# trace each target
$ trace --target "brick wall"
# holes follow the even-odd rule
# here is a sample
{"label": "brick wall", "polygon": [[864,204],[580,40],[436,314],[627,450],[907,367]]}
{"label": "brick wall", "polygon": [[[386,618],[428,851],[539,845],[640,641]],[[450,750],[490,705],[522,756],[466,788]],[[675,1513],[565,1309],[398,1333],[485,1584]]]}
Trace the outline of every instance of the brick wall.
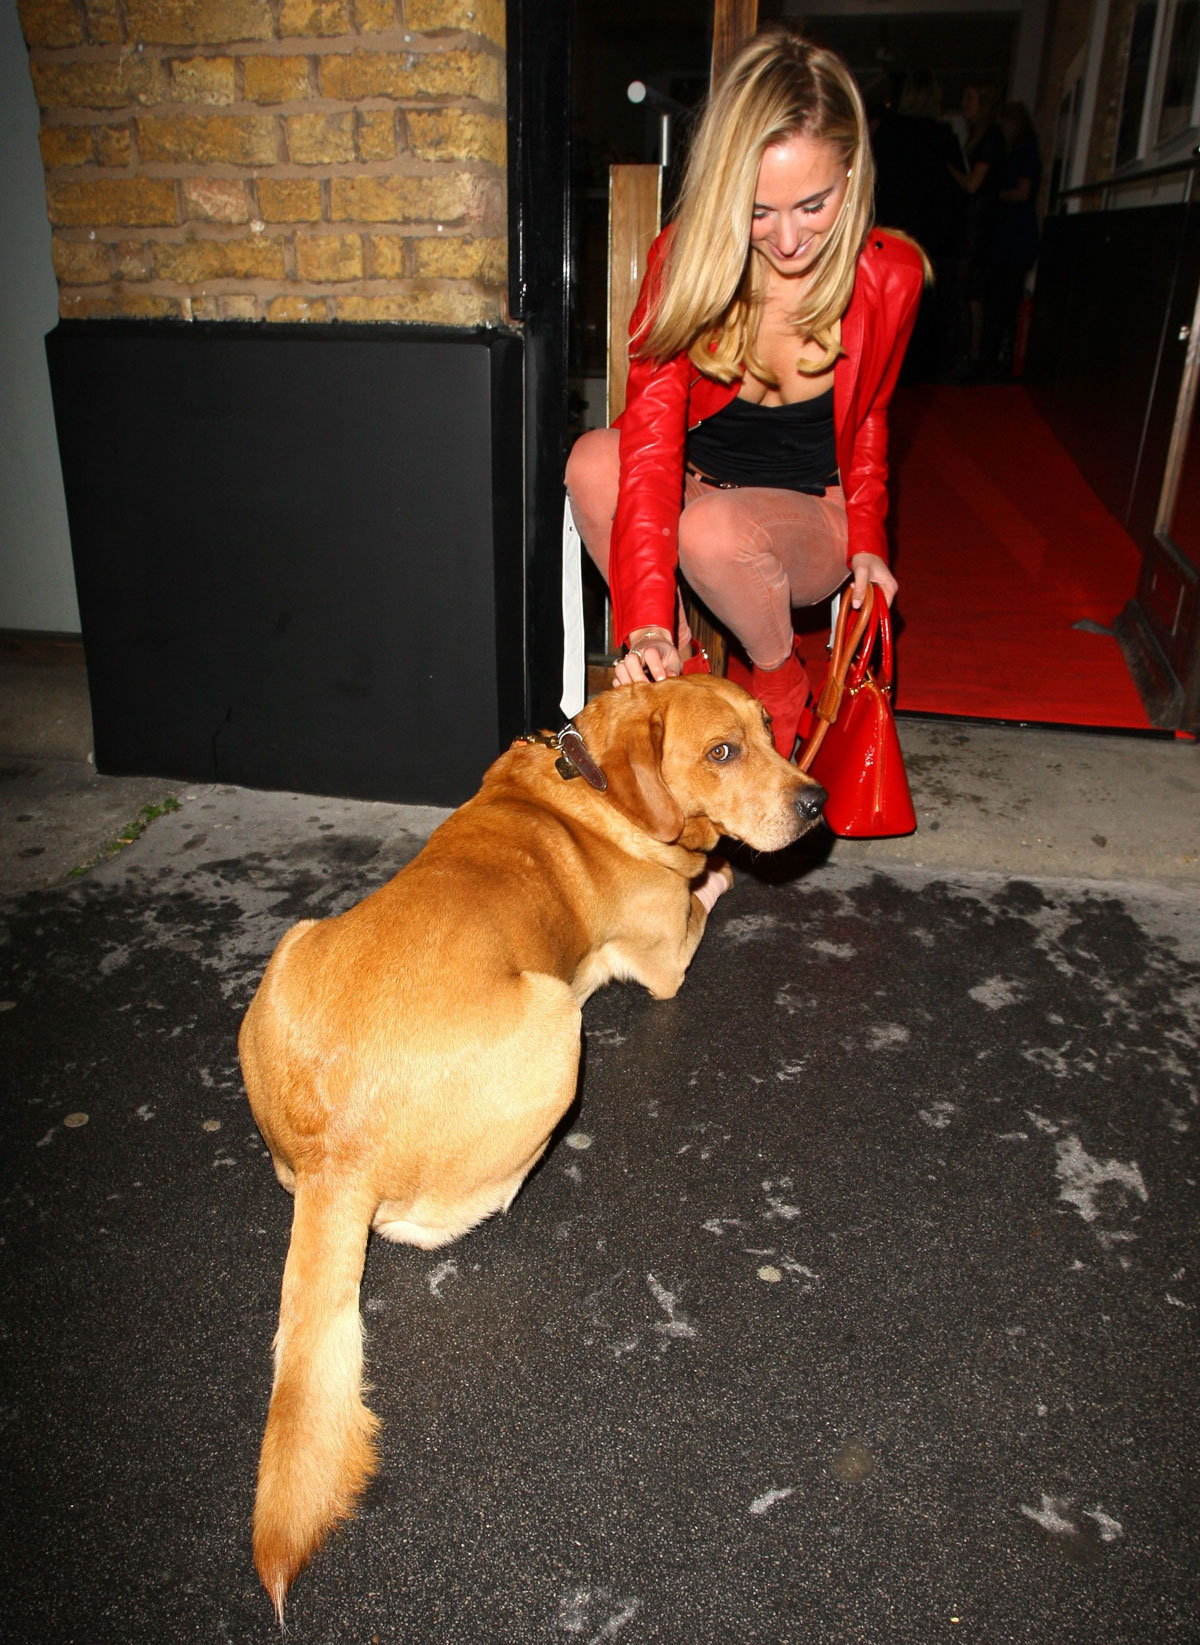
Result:
{"label": "brick wall", "polygon": [[62,316],[294,321],[384,321],[471,325],[502,322],[506,275],[504,53],[504,0],[18,0],[42,122],[40,136]]}

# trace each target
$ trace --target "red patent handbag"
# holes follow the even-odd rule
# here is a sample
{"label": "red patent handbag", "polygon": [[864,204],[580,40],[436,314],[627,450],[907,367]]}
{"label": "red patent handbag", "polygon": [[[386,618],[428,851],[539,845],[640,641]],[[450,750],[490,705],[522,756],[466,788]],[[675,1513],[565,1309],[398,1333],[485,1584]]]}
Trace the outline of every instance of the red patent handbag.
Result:
{"label": "red patent handbag", "polygon": [[[893,653],[890,619],[886,600],[869,585],[863,607],[853,613],[847,589],[840,602],[829,671],[817,703],[815,724],[802,749],[797,766],[820,782],[829,795],[823,814],[834,835],[857,838],[907,835],[916,829],[916,819],[891,705]],[[881,652],[878,671],[873,673],[870,663],[877,641]]]}

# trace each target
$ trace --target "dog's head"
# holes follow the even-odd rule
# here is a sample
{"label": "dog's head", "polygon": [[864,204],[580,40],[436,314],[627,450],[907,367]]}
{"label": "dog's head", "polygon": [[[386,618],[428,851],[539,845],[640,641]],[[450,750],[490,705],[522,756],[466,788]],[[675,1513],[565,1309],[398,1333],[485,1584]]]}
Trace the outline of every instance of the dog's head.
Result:
{"label": "dog's head", "polygon": [[720,677],[696,675],[605,691],[575,719],[588,747],[606,772],[609,799],[622,813],[657,840],[701,852],[711,849],[722,835],[741,840],[758,850],[773,851],[791,843],[819,822],[826,792],[776,753],[763,707],[742,688]]}

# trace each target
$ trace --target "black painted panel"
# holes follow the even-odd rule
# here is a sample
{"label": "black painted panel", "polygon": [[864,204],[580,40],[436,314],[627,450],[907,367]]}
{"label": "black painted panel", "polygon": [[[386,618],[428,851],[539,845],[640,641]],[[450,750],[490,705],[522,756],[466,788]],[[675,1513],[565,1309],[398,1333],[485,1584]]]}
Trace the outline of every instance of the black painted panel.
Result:
{"label": "black painted panel", "polygon": [[1146,435],[1152,434],[1155,456],[1160,435],[1152,403],[1170,375],[1177,394],[1184,350],[1170,351],[1167,333],[1185,238],[1187,207],[1162,206],[1051,217],[1047,220],[1040,256],[1026,380],[1040,410],[1077,462],[1092,488],[1116,517],[1135,531],[1134,505],[1149,452]]}
{"label": "black painted panel", "polygon": [[420,803],[456,803],[473,791],[481,773],[523,720],[520,342],[509,335],[366,327],[321,329],[87,323],[60,325],[47,341],[66,488],[100,769]]}
{"label": "black painted panel", "polygon": [[1200,720],[1200,611],[1193,596],[1199,568],[1187,552],[1156,540],[1155,532],[1200,276],[1200,215],[1192,203],[1051,217],[1047,222],[1040,260],[1026,380],[1037,405],[1105,505],[1124,525],[1144,555],[1137,597],[1123,616],[1122,638],[1154,723],[1195,729]]}

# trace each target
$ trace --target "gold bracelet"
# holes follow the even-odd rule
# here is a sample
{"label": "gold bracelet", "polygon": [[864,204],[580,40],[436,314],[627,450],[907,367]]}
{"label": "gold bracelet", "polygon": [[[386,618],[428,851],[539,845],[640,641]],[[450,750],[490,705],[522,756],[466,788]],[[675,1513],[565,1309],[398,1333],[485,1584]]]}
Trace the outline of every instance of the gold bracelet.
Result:
{"label": "gold bracelet", "polygon": [[652,647],[659,650],[675,648],[675,641],[670,637],[664,637],[656,635],[649,635],[639,640],[636,646],[627,642],[625,648],[626,654],[637,655],[641,661],[644,649]]}

